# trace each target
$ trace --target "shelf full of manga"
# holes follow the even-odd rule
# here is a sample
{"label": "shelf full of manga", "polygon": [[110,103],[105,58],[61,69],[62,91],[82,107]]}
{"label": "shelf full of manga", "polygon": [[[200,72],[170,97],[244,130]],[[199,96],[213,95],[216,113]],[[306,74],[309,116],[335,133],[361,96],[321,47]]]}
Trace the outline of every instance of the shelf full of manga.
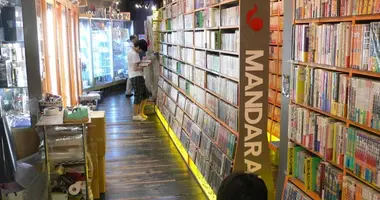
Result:
{"label": "shelf full of manga", "polygon": [[[269,191],[273,191],[273,181],[270,166],[268,140],[267,136],[268,90],[269,63],[265,62],[269,58],[268,42],[264,42],[267,36],[269,41],[269,14],[264,12],[258,12],[265,22],[262,29],[258,30],[250,23],[245,23],[245,14],[251,15],[251,10],[255,2],[246,0],[180,0],[166,3],[159,11],[159,18],[156,32],[159,33],[160,74],[157,104],[158,111],[169,128],[174,141],[178,140],[180,152],[189,156],[184,158],[192,170],[206,193],[210,199],[215,199],[215,195],[223,179],[234,171],[249,171],[262,176],[268,187]],[[252,144],[259,144],[262,150],[260,154],[252,152],[245,153],[244,142],[253,147]],[[255,36],[263,38],[263,42],[254,42],[246,36]],[[256,60],[255,53],[249,49],[264,49],[258,53],[261,58]],[[264,10],[269,9],[269,3],[260,3],[260,9]],[[258,66],[257,71],[246,69],[245,60],[253,68]],[[244,79],[246,73],[252,73]],[[255,168],[255,163],[262,167]],[[253,83],[256,77],[258,84]],[[243,161],[253,161],[247,164]],[[244,117],[246,112],[249,117]],[[273,199],[273,195],[268,198]]]}
{"label": "shelf full of manga", "polygon": [[289,139],[287,172],[288,174],[283,199],[290,199],[292,195],[299,196],[305,199],[380,199],[380,129],[378,115],[380,81],[379,61],[380,55],[376,50],[379,42],[379,30],[380,24],[377,20],[380,16],[377,6],[380,2],[376,0],[312,1],[307,2],[295,0],[294,21],[292,42],[291,103],[289,107],[289,114],[288,135]]}

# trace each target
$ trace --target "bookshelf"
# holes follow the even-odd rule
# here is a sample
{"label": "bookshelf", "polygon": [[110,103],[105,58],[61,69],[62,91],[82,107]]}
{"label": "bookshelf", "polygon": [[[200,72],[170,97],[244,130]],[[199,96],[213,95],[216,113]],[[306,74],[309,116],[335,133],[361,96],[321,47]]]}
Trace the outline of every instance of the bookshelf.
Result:
{"label": "bookshelf", "polygon": [[[380,197],[380,128],[376,108],[380,105],[377,101],[380,85],[379,54],[375,49],[380,38],[378,32],[380,25],[377,21],[380,19],[380,11],[377,7],[380,1],[355,0],[309,1],[293,0],[292,42],[290,46],[291,52],[291,59],[287,62],[291,67],[288,124],[281,124],[288,127],[288,141],[287,172],[282,199],[290,199],[289,194],[306,195],[305,199],[371,199]],[[330,185],[332,180],[336,186]]]}
{"label": "bookshelf", "polygon": [[[209,199],[214,199],[222,180],[232,172],[244,171],[260,175],[266,183],[269,191],[269,199],[274,199],[273,192],[273,181],[269,156],[269,149],[279,149],[278,144],[268,145],[267,130],[267,120],[268,84],[269,68],[267,63],[269,54],[268,44],[269,38],[269,14],[264,10],[269,10],[269,2],[263,3],[256,0],[179,0],[168,3],[159,10],[161,18],[157,30],[159,34],[160,76],[157,103],[157,112],[183,157],[207,195]],[[255,4],[261,6],[255,14],[263,19],[263,27],[259,30],[255,30],[246,17],[251,11]],[[272,99],[273,104],[278,106],[282,103],[276,99]],[[257,42],[249,37],[260,37],[264,40]],[[280,84],[275,84],[275,91],[281,91]],[[280,122],[279,116],[271,116],[275,121]],[[277,69],[272,74],[279,78]],[[259,56],[252,49],[264,49],[257,52]],[[257,79],[259,84],[255,84],[253,79]],[[256,153],[255,147],[261,150]]]}
{"label": "bookshelf", "polygon": [[271,151],[271,159],[274,181],[275,183],[278,171],[279,160],[278,149],[278,145],[280,137],[281,111],[281,92],[282,62],[283,30],[282,23],[283,25],[283,16],[284,12],[283,7],[283,1],[277,0],[270,0],[270,24],[269,57],[269,72],[268,109],[268,138]]}

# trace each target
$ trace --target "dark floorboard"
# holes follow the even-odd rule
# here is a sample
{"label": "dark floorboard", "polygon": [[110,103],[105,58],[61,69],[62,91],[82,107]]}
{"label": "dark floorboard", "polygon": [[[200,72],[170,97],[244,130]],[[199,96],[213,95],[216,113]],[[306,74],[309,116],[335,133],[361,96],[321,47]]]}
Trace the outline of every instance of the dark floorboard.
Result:
{"label": "dark floorboard", "polygon": [[206,199],[205,195],[187,167],[173,143],[158,119],[155,115],[150,116],[148,121],[144,122],[132,122],[132,99],[126,99],[122,93],[116,93],[107,96],[99,106],[99,110],[106,110],[107,132],[106,175],[107,190],[104,199],[109,200],[141,200],[145,199],[156,200],[201,200]]}

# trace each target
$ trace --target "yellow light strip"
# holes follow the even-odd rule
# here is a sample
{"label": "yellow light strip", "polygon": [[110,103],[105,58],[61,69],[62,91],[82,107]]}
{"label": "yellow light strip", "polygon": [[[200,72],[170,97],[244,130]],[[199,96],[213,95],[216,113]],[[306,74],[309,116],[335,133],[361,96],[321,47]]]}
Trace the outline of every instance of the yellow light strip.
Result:
{"label": "yellow light strip", "polygon": [[198,182],[201,186],[203,190],[206,194],[208,198],[208,199],[212,200],[216,200],[216,195],[213,190],[208,183],[201,173],[198,169],[194,162],[193,162],[191,158],[189,160],[189,167],[196,178]]}
{"label": "yellow light strip", "polygon": [[207,196],[209,200],[216,200],[216,195],[206,180],[198,169],[194,162],[190,159],[186,150],[183,146],[181,142],[178,138],[174,132],[170,127],[168,123],[160,111],[157,106],[155,108],[157,116],[158,116],[168,133],[176,147],[185,161],[187,165],[188,165],[194,176],[203,190]]}

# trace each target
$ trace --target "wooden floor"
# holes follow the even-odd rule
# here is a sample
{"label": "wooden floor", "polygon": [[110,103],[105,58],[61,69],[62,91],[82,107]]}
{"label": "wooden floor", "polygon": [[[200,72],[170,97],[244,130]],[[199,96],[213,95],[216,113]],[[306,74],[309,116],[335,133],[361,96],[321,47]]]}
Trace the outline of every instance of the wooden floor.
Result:
{"label": "wooden floor", "polygon": [[107,96],[99,106],[99,110],[106,110],[107,130],[106,179],[107,189],[104,199],[109,200],[156,199],[161,200],[201,200],[206,199],[204,194],[184,162],[176,148],[156,116],[150,116],[149,120],[145,122],[132,122],[132,106],[131,99],[126,99],[122,93],[107,94]]}

